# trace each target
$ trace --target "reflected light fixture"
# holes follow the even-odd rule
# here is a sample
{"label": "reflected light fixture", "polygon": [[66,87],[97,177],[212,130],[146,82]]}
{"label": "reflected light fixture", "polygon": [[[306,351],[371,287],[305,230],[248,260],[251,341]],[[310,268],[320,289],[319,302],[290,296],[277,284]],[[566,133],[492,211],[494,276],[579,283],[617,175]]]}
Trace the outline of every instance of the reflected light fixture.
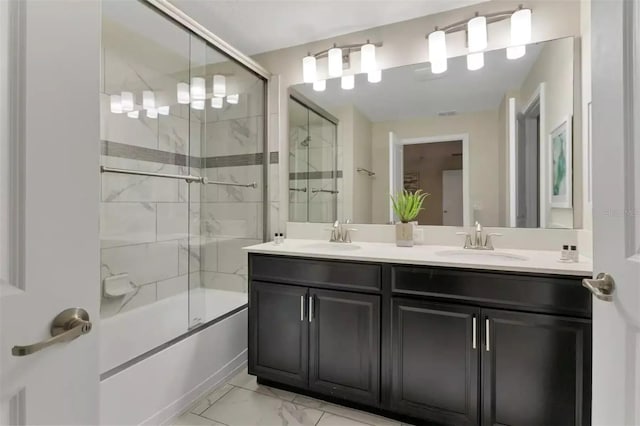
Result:
{"label": "reflected light fixture", "polygon": [[177,102],[180,104],[189,104],[190,100],[189,86],[187,83],[181,82],[177,84]]}
{"label": "reflected light fixture", "polygon": [[146,90],[142,92],[143,99],[142,104],[142,105],[144,109],[155,109],[156,106],[155,101],[155,96],[154,92],[149,90]]}
{"label": "reflected light fixture", "polygon": [[506,55],[508,59],[512,60],[517,59],[523,57],[526,53],[526,48],[525,44],[520,46],[511,46],[506,49]]}
{"label": "reflected light fixture", "polygon": [[124,113],[123,112],[122,103],[121,99],[121,95],[110,95],[110,109],[111,113],[118,114]]}
{"label": "reflected light fixture", "polygon": [[377,69],[376,58],[376,49],[375,45],[371,43],[367,39],[367,43],[361,47],[361,73],[369,73]]}
{"label": "reflected light fixture", "polygon": [[203,99],[196,99],[191,102],[191,107],[196,110],[204,110],[205,104],[205,100]]}
{"label": "reflected light fixture", "polygon": [[467,66],[468,70],[473,71],[481,69],[484,65],[484,52],[477,52],[475,53],[469,53],[467,56]]}
{"label": "reflected light fixture", "polygon": [[148,108],[146,111],[146,116],[149,118],[156,119],[158,116],[158,110],[155,108]]}
{"label": "reflected light fixture", "polygon": [[126,91],[122,91],[121,94],[121,98],[122,110],[125,112],[130,112],[134,110],[134,95],[132,92]]}
{"label": "reflected light fixture", "polygon": [[157,108],[158,113],[165,116],[169,115],[170,111],[170,106],[162,106]]}
{"label": "reflected light fixture", "polygon": [[317,77],[316,60],[315,56],[310,53],[305,57],[303,59],[303,83],[314,83]]}
{"label": "reflected light fixture", "polygon": [[355,76],[353,75],[345,75],[341,77],[341,88],[344,90],[350,90],[354,89],[355,85]]}
{"label": "reflected light fixture", "polygon": [[381,81],[381,70],[379,69],[374,69],[376,70],[369,71],[367,75],[368,82],[373,83],[377,83]]}
{"label": "reflected light fixture", "polygon": [[468,48],[470,52],[478,52],[483,50],[487,48],[487,24],[486,17],[482,16],[477,16],[468,21],[467,25],[468,41]]}
{"label": "reflected light fixture", "polygon": [[217,109],[221,109],[223,106],[223,98],[221,97],[212,97],[211,100],[211,107]]}
{"label": "reflected light fixture", "polygon": [[214,75],[213,78],[213,96],[222,98],[226,96],[226,77],[223,75]]}
{"label": "reflected light fixture", "polygon": [[336,48],[334,44],[334,47],[328,50],[328,73],[330,77],[337,77],[341,76],[343,71],[342,54],[342,49],[337,47]]}
{"label": "reflected light fixture", "polygon": [[139,118],[139,112],[138,110],[134,110],[134,111],[127,112],[127,116],[130,118],[137,119]]}
{"label": "reflected light fixture", "polygon": [[190,96],[193,101],[205,100],[206,96],[206,92],[205,79],[201,77],[194,77],[191,79]]}
{"label": "reflected light fixture", "polygon": [[446,37],[445,32],[437,29],[428,35],[429,57],[432,73],[437,74],[445,72],[447,69],[447,56]]}
{"label": "reflected light fixture", "polygon": [[318,80],[314,82],[313,83],[313,90],[316,91],[321,92],[326,90],[326,80]]}
{"label": "reflected light fixture", "polygon": [[228,104],[230,104],[235,105],[239,103],[239,94],[230,94],[226,96],[226,100]]}

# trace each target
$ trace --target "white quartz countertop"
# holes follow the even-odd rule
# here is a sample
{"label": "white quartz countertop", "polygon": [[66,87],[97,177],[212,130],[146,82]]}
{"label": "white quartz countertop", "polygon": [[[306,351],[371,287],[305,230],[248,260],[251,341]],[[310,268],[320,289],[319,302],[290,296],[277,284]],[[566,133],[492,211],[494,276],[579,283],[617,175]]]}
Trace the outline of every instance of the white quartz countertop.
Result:
{"label": "white quartz countertop", "polygon": [[497,248],[493,251],[464,250],[460,247],[431,245],[417,245],[413,247],[398,247],[392,243],[355,242],[350,244],[340,243],[330,243],[326,241],[297,239],[287,239],[280,245],[271,242],[245,247],[246,251],[253,253],[342,260],[349,260],[394,263],[399,264],[420,265],[475,269],[567,275],[572,276],[591,276],[593,267],[589,259],[581,257],[579,262],[560,262],[560,253],[556,251],[501,249]]}

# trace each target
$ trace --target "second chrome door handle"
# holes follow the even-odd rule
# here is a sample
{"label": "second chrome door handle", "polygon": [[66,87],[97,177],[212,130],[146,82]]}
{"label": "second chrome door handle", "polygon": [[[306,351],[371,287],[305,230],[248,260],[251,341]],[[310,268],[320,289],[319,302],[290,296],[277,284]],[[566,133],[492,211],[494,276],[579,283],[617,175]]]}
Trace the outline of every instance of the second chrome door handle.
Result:
{"label": "second chrome door handle", "polygon": [[308,320],[310,322],[314,321],[313,320],[314,310],[313,312],[314,307],[313,302],[314,297],[315,296],[311,295],[309,297],[309,301]]}
{"label": "second chrome door handle", "polygon": [[477,347],[477,319],[475,315],[474,315],[472,319],[472,345],[473,349],[476,349]]}

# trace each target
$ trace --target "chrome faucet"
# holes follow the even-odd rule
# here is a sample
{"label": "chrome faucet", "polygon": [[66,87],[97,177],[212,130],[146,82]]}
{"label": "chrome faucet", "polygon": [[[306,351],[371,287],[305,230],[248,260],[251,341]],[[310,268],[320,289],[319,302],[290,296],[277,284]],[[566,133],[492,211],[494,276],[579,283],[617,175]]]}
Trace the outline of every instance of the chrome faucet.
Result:
{"label": "chrome faucet", "polygon": [[456,235],[465,235],[465,242],[463,247],[464,249],[487,250],[494,250],[492,237],[501,236],[503,235],[499,233],[487,233],[485,237],[483,243],[483,228],[481,224],[476,220],[475,225],[474,237],[472,238],[470,233],[466,232],[457,232]]}
{"label": "chrome faucet", "polygon": [[335,221],[331,230],[331,236],[329,242],[348,243],[352,242],[350,235],[350,231],[354,231],[358,230],[353,228],[347,227],[344,226],[349,224],[350,226],[351,222],[348,218],[343,226],[338,219]]}

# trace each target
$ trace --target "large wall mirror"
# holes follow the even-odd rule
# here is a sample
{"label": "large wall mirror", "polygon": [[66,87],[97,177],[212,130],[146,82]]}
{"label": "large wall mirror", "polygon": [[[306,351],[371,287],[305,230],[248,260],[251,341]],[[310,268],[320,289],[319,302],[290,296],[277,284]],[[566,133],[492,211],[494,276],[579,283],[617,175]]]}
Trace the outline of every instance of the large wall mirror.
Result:
{"label": "large wall mirror", "polygon": [[[296,203],[304,193],[308,209],[317,197],[319,205],[330,206],[340,220],[350,218],[357,223],[389,223],[394,221],[388,196],[403,189],[411,191],[420,189],[430,194],[417,221],[422,225],[468,226],[477,221],[488,226],[543,228],[574,228],[582,222],[581,200],[577,200],[582,188],[582,138],[580,134],[579,63],[576,40],[570,37],[528,45],[526,55],[516,60],[507,59],[504,49],[485,52],[485,67],[474,71],[467,70],[466,56],[450,58],[447,72],[432,74],[429,62],[382,70],[382,82],[368,84],[366,74],[356,75],[354,89],[342,90],[339,78],[327,80],[325,91],[315,91],[310,83],[292,86],[294,114],[290,111],[290,147],[290,164],[308,164],[309,150],[299,149],[303,138],[308,146],[324,147],[321,154],[336,156],[322,160],[320,177],[330,178],[325,186],[332,192],[301,192],[300,170],[290,170],[290,199]],[[326,116],[335,117],[329,128],[337,127],[336,147],[309,129],[303,136],[305,108],[309,117]],[[314,220],[290,208],[292,221],[330,221],[336,218],[328,213],[317,214]],[[321,119],[314,126],[322,130]],[[313,127],[310,117],[305,125]]]}

